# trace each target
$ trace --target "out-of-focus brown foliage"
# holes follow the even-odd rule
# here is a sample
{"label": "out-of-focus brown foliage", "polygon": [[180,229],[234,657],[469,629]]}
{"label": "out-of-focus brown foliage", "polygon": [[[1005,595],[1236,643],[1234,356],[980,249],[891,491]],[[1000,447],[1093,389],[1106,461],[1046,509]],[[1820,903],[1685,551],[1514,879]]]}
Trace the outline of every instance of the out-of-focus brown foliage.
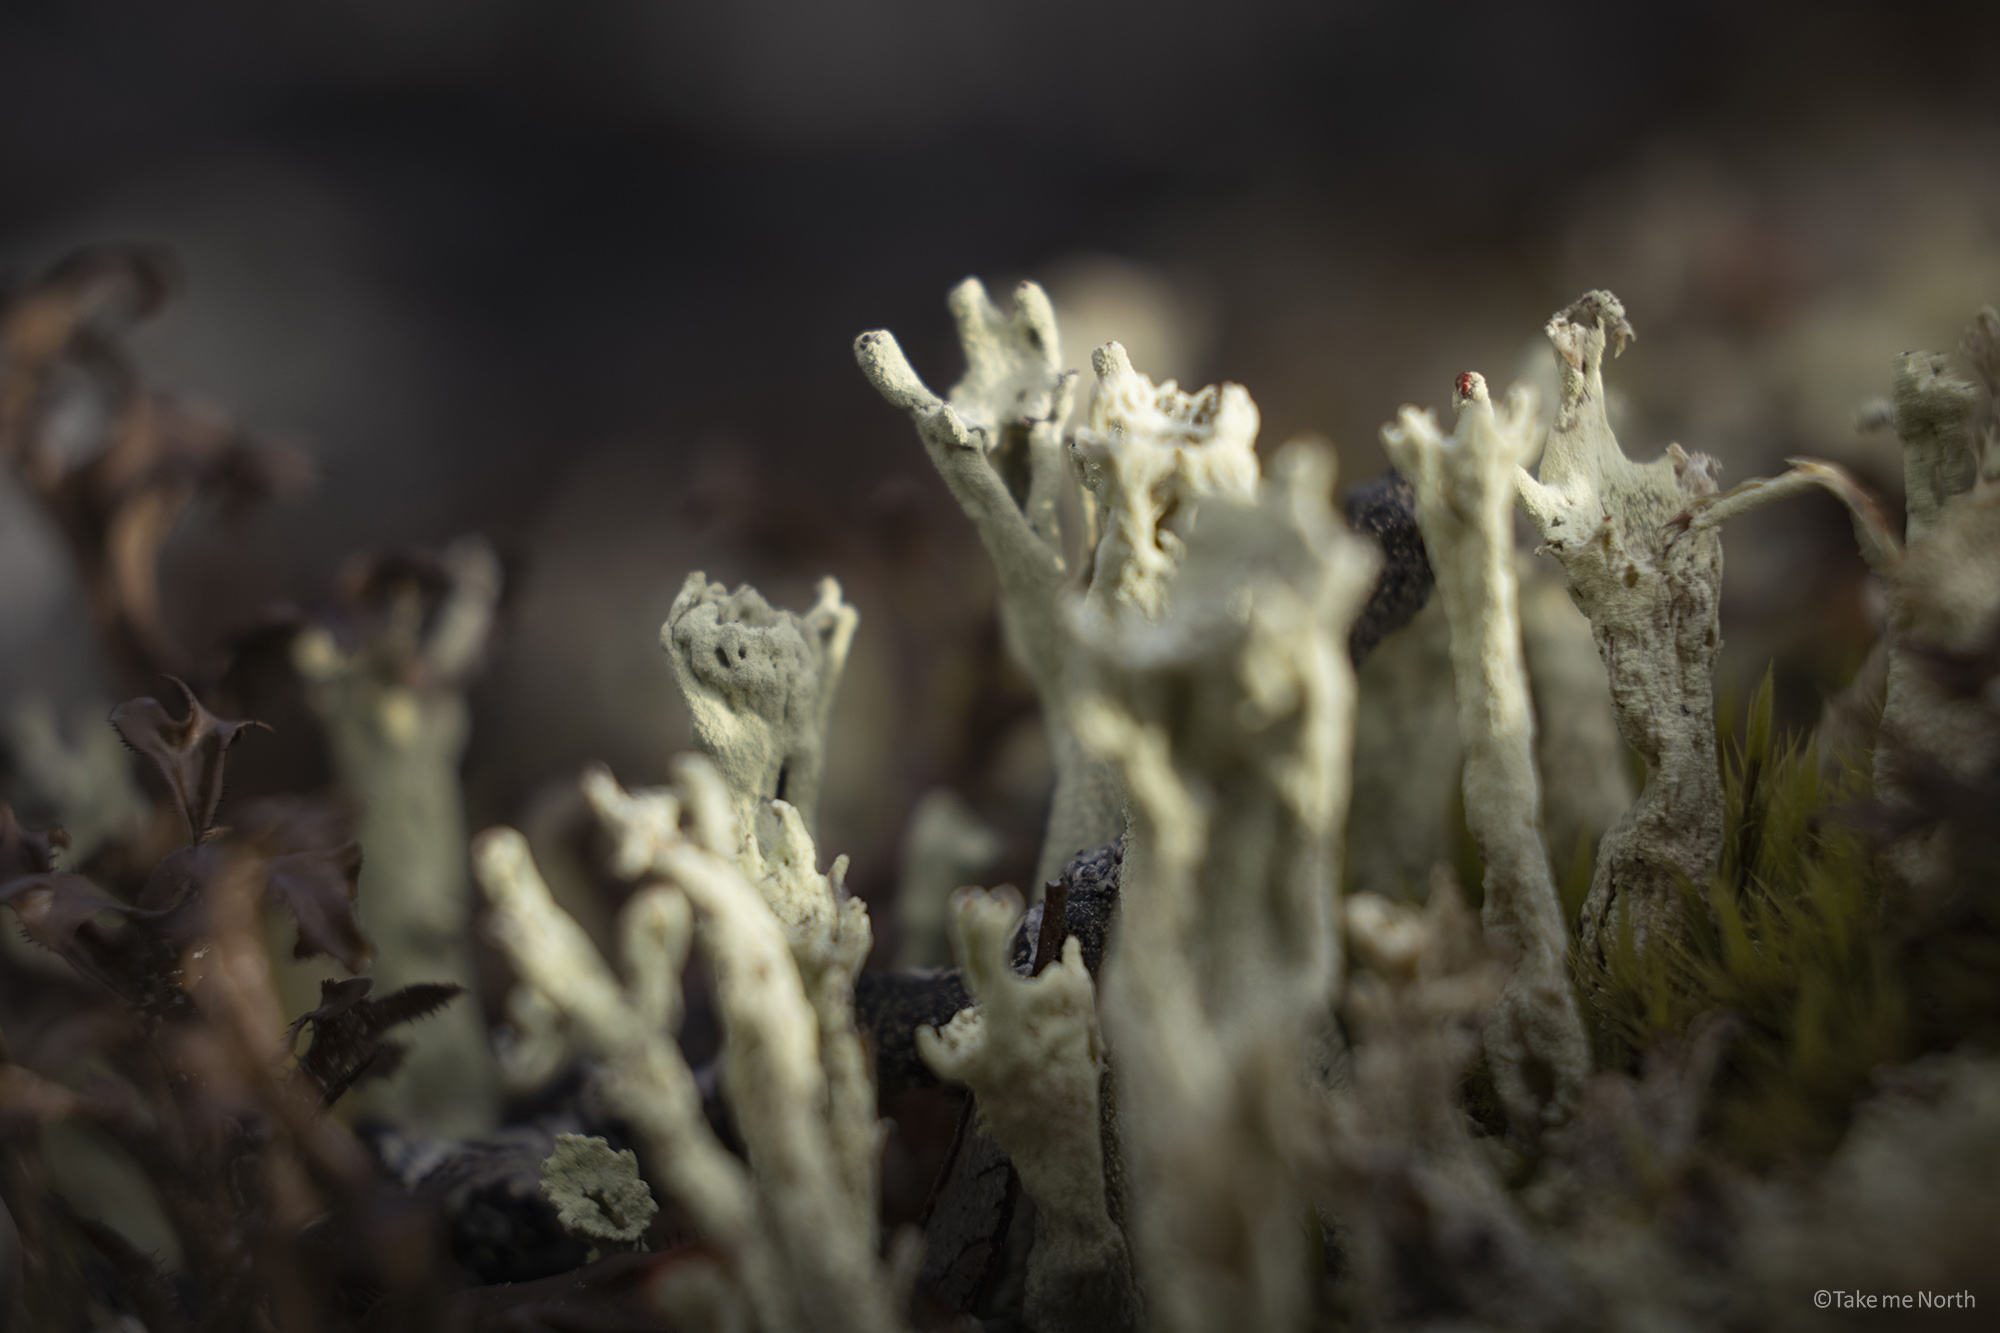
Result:
{"label": "out-of-focus brown foliage", "polygon": [[[280,899],[298,922],[298,953],[330,952],[353,966],[365,966],[369,950],[352,915],[359,854],[352,841],[326,847],[341,825],[303,803],[255,811],[245,833],[212,827],[227,744],[246,724],[214,717],[187,691],[188,714],[177,721],[155,699],[135,700],[117,710],[122,734],[161,769],[192,840],[165,858],[132,903],[50,864],[57,839],[20,830],[11,810],[0,805],[0,853],[11,873],[0,892],[33,939],[102,987],[132,1021],[98,1024],[85,1051],[39,1043],[32,1068],[0,1053],[0,1195],[22,1226],[22,1261],[36,1288],[28,1307],[37,1327],[89,1327],[84,1290],[59,1278],[89,1254],[116,1274],[120,1293],[155,1331],[341,1327],[376,1303],[388,1301],[394,1327],[431,1327],[447,1273],[434,1218],[387,1179],[360,1141],[322,1109],[359,1080],[393,1073],[398,1048],[382,1034],[434,1011],[460,993],[456,986],[418,986],[371,1001],[366,977],[329,984],[325,1004],[287,1026],[274,989],[260,903]],[[178,1293],[122,1234],[50,1207],[35,1127],[56,1118],[87,1124],[136,1162],[182,1246],[193,1293]],[[309,1024],[315,1041],[296,1063],[288,1053]]]}
{"label": "out-of-focus brown foliage", "polygon": [[59,525],[82,580],[97,629],[115,670],[128,685],[142,687],[160,672],[188,672],[191,659],[171,638],[161,620],[157,565],[160,549],[184,510],[198,496],[211,497],[233,512],[271,496],[296,493],[313,482],[311,461],[297,450],[258,440],[220,412],[147,387],[126,341],[134,327],[163,308],[179,284],[177,271],[165,253],[149,247],[107,246],[78,251],[7,297],[0,307],[0,452]]}

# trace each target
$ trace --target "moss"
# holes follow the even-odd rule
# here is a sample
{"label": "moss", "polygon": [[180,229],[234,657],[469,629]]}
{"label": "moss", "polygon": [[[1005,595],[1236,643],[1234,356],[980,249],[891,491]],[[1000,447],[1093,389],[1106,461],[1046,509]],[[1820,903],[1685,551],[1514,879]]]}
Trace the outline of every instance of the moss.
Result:
{"label": "moss", "polygon": [[1860,833],[1834,813],[1858,797],[1864,780],[1851,767],[1830,783],[1823,778],[1814,744],[1796,737],[1777,738],[1772,727],[1771,679],[1768,674],[1747,711],[1741,738],[1724,744],[1725,841],[1719,871],[1706,887],[1680,882],[1680,929],[1636,948],[1630,921],[1620,916],[1616,939],[1599,964],[1579,952],[1573,958],[1601,1067],[1630,1069],[1662,1039],[1684,1037],[1698,1018],[1720,1010],[1739,1023],[1712,1105],[1719,1145],[1753,1163],[1827,1150],[1836,1142],[1874,1067],[1910,1055],[1912,1042],[1904,975],[1896,940],[1885,928],[1885,894]]}

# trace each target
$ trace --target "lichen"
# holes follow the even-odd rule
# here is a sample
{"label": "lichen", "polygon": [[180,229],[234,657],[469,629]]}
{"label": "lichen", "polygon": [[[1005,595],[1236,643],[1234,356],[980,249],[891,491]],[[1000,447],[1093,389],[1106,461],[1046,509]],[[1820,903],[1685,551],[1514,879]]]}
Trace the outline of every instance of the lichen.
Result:
{"label": "lichen", "polygon": [[1516,388],[1503,411],[1495,410],[1482,377],[1466,373],[1456,387],[1457,432],[1446,438],[1428,413],[1405,407],[1398,425],[1384,428],[1382,438],[1390,456],[1417,493],[1417,513],[1450,629],[1467,822],[1486,868],[1482,913],[1486,928],[1506,941],[1513,956],[1512,973],[1484,1028],[1487,1056],[1516,1133],[1529,1142],[1573,1116],[1590,1058],[1565,966],[1568,938],[1540,826],[1541,798],[1534,751],[1534,716],[1525,669],[1512,538],[1515,474],[1535,446],[1536,404],[1532,389]]}
{"label": "lichen", "polygon": [[1279,1138],[1257,1128],[1305,1093],[1307,1053],[1341,975],[1336,869],[1351,770],[1354,682],[1346,640],[1378,567],[1371,546],[1349,533],[1330,508],[1331,459],[1302,445],[1282,451],[1253,503],[1213,498],[1189,541],[1158,622],[1077,614],[1076,628],[1092,672],[1074,704],[1078,734],[1119,768],[1131,801],[1119,921],[1103,973],[1102,1017],[1120,1073],[1119,1096],[1139,1270],[1155,1325],[1166,1329],[1298,1328],[1309,1307],[1301,1197]]}
{"label": "lichen", "polygon": [[1714,671],[1721,644],[1718,616],[1722,567],[1721,540],[1712,532],[1681,534],[1668,525],[1695,499],[1716,492],[1713,460],[1671,444],[1664,456],[1648,464],[1633,464],[1622,451],[1606,415],[1603,364],[1607,348],[1616,356],[1633,334],[1621,303],[1608,292],[1591,291],[1552,317],[1546,331],[1560,358],[1558,402],[1536,476],[1518,472],[1520,503],[1567,574],[1571,596],[1588,616],[1609,678],[1621,736],[1648,766],[1645,785],[1622,819],[1604,836],[1584,911],[1583,948],[1601,954],[1622,911],[1642,943],[1672,918],[1676,876],[1705,883],[1720,853],[1722,811],[1714,742]]}
{"label": "lichen", "polygon": [[1252,498],[1260,475],[1254,445],[1260,417],[1247,392],[1239,385],[1209,386],[1194,394],[1183,393],[1171,379],[1157,386],[1134,369],[1122,346],[1113,342],[1092,353],[1097,387],[1086,422],[1077,428],[1072,446],[1080,478],[1092,500],[1097,529],[1084,604],[1089,615],[1108,618],[1134,615],[1154,621],[1165,612],[1167,589],[1197,522],[1202,502],[1211,497]]}
{"label": "lichen", "polygon": [[660,640],[692,719],[696,742],[729,784],[743,831],[770,832],[757,818],[771,800],[788,802],[811,832],[824,770],[828,718],[859,619],[857,611],[843,602],[837,581],[822,580],[815,605],[802,614],[775,609],[747,584],[733,592],[697,572],[689,575],[660,630]]}
{"label": "lichen", "polygon": [[[1083,531],[1063,533],[1058,490],[1068,482],[1059,434],[1074,396],[1074,372],[1063,372],[1053,311],[1039,286],[1021,283],[1012,317],[999,313],[977,281],[969,278],[950,293],[968,371],[944,400],[924,388],[888,331],[865,333],[855,341],[857,360],[878,391],[913,417],[932,461],[979,532],[1000,578],[1002,621],[1010,654],[1036,686],[1058,771],[1049,824],[1037,866],[1036,885],[1050,883],[1073,856],[1117,838],[1123,830],[1123,797],[1114,772],[1072,732],[1065,703],[1070,657],[1065,598],[1074,593],[1098,616],[1157,618],[1165,589],[1206,495],[1249,496],[1257,481],[1255,406],[1240,386],[1226,385],[1184,395],[1171,381],[1158,386],[1134,370],[1122,347],[1111,343],[1092,354],[1098,392],[1072,446]],[[1067,537],[1085,553],[1079,570],[1071,572],[1063,556]]]}
{"label": "lichen", "polygon": [[[394,558],[363,562],[349,569],[344,598],[360,626],[361,640],[345,648],[330,628],[310,626],[292,640],[292,658],[329,741],[339,785],[362,809],[358,838],[368,850],[367,887],[360,899],[362,923],[379,950],[372,974],[385,989],[426,982],[475,983],[468,937],[472,897],[465,861],[467,834],[459,775],[471,724],[464,692],[481,663],[500,591],[500,564],[490,546],[475,537],[455,543],[437,561]],[[419,1034],[400,1078],[368,1089],[366,1100],[374,1112],[442,1134],[469,1136],[493,1127],[499,1118],[499,1074],[477,1005],[460,1005]],[[293,977],[288,994],[317,979]]]}
{"label": "lichen", "polygon": [[966,361],[966,372],[943,399],[930,391],[917,376],[891,333],[883,329],[859,335],[853,349],[863,373],[886,400],[910,415],[932,463],[981,538],[999,579],[1001,622],[1009,655],[1028,677],[1040,697],[1058,772],[1050,819],[1037,869],[1037,885],[1053,879],[1070,857],[1119,836],[1123,801],[1108,770],[1081,751],[1058,710],[1068,655],[1061,613],[1063,591],[1075,581],[1067,564],[1059,498],[1068,478],[1060,434],[1075,394],[1075,372],[1064,372],[1054,311],[1041,287],[1024,281],[1017,289],[1014,314],[1001,313],[975,278],[953,287],[949,301]]}
{"label": "lichen", "polygon": [[1010,948],[1023,911],[1018,893],[1004,889],[991,894],[971,889],[956,896],[951,921],[955,951],[975,1003],[940,1029],[919,1028],[917,1049],[940,1078],[968,1086],[976,1097],[981,1127],[1005,1149],[1036,1207],[1034,1244],[1029,1256],[1024,1317],[1037,1330],[1111,1330],[1137,1327],[1138,1305],[1125,1238],[1110,1216],[1099,1122],[1105,1058],[1095,1013],[1094,988],[1077,938],[1068,937],[1059,959],[1030,978],[1013,971]]}
{"label": "lichen", "polygon": [[602,1137],[557,1133],[552,1154],[541,1163],[542,1191],[558,1209],[558,1221],[574,1236],[602,1248],[627,1247],[640,1240],[659,1208],[639,1173],[637,1156],[629,1149],[613,1150]]}

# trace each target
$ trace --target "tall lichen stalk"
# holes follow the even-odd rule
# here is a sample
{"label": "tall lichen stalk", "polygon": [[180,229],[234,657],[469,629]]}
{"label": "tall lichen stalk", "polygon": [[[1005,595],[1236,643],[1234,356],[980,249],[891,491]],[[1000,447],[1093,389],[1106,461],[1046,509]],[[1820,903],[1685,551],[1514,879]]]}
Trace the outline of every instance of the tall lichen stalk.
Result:
{"label": "tall lichen stalk", "polygon": [[1705,883],[1718,863],[1723,835],[1723,810],[1714,726],[1713,679],[1721,644],[1718,615],[1722,566],[1720,536],[1711,532],[1683,534],[1670,524],[1696,499],[1716,492],[1713,460],[1673,445],[1653,463],[1635,464],[1622,452],[1606,414],[1603,367],[1607,347],[1615,356],[1633,335],[1620,302],[1608,292],[1592,291],[1552,317],[1546,331],[1559,357],[1560,396],[1536,476],[1518,472],[1519,501],[1568,576],[1571,595],[1590,620],[1609,678],[1620,734],[1646,764],[1646,781],[1637,798],[1601,843],[1581,925],[1581,946],[1598,957],[1628,924],[1638,942],[1672,926],[1678,877]]}
{"label": "tall lichen stalk", "polygon": [[1131,800],[1119,924],[1102,975],[1104,1019],[1119,1066],[1121,1119],[1133,1198],[1134,1234],[1153,1327],[1170,1330],[1302,1328],[1312,1309],[1303,1215],[1287,1139],[1307,1094],[1307,1052],[1339,983],[1341,950],[1336,885],[1352,762],[1354,683],[1346,635],[1372,584],[1378,559],[1330,510],[1331,459],[1307,447],[1283,452],[1254,502],[1210,500],[1155,622],[1076,615],[1091,673],[1074,706],[1080,735],[1118,765]]}
{"label": "tall lichen stalk", "polygon": [[[845,856],[821,873],[806,811],[775,795],[797,773],[801,800],[815,794],[830,704],[858,618],[829,579],[806,614],[774,609],[751,587],[728,591],[691,574],[660,635],[696,723],[702,753],[681,758],[675,787],[626,793],[603,768],[585,773],[581,791],[613,843],[612,870],[640,885],[622,920],[625,976],[621,985],[579,926],[554,903],[518,832],[491,829],[474,844],[477,873],[493,909],[493,933],[515,966],[525,998],[559,1016],[570,1044],[607,1065],[605,1089],[617,1113],[637,1130],[653,1177],[684,1206],[721,1261],[692,1260],[654,1284],[657,1307],[688,1326],[882,1333],[901,1325],[896,1308],[913,1256],[901,1248],[894,1272],[879,1257],[878,1180],[883,1134],[868,1051],[855,1022],[853,983],[873,945],[867,909],[844,891]],[[747,1168],[709,1128],[694,1075],[674,1038],[690,945],[700,947],[714,976],[724,1036],[721,1080],[748,1155]]]}
{"label": "tall lichen stalk", "polygon": [[1535,727],[1525,668],[1512,534],[1515,471],[1534,446],[1535,406],[1532,390],[1517,387],[1504,412],[1495,412],[1482,376],[1466,373],[1457,382],[1458,430],[1445,439],[1428,413],[1405,408],[1398,426],[1384,428],[1383,439],[1392,459],[1417,492],[1417,514],[1450,628],[1467,822],[1486,868],[1482,914],[1487,931],[1504,939],[1515,959],[1509,979],[1484,1028],[1487,1055],[1516,1134],[1528,1142],[1573,1116],[1589,1066],[1589,1051],[1565,967],[1568,939],[1541,831],[1541,800],[1535,765]]}
{"label": "tall lichen stalk", "polygon": [[[482,659],[500,589],[499,559],[481,539],[455,543],[440,562],[445,589],[429,617],[418,581],[394,568],[356,571],[360,584],[382,583],[380,615],[369,619],[363,642],[347,653],[326,629],[309,629],[294,639],[293,656],[330,743],[339,786],[362,810],[358,835],[367,857],[360,916],[376,945],[375,982],[386,988],[436,981],[474,984],[468,937],[473,896],[465,852],[467,833],[459,771],[471,727],[464,690]],[[444,1135],[476,1135],[499,1121],[499,1076],[480,1009],[466,1002],[421,1030],[399,1079],[368,1089],[367,1105],[378,1113]]]}
{"label": "tall lichen stalk", "polygon": [[814,606],[802,614],[772,608],[754,588],[742,586],[733,593],[696,571],[688,577],[660,631],[660,639],[691,717],[697,745],[715,763],[734,794],[739,824],[744,832],[770,833],[764,818],[773,799],[789,804],[812,833],[825,762],[826,737],[832,704],[859,619],[857,611],[843,602],[837,581],[822,579]]}
{"label": "tall lichen stalk", "polygon": [[1054,706],[1061,696],[1067,648],[1060,618],[1062,594],[1074,577],[1065,558],[1059,499],[1067,475],[1060,434],[1074,397],[1075,375],[1062,369],[1060,340],[1053,308],[1040,286],[1020,283],[1012,316],[998,311],[977,279],[966,279],[948,297],[968,368],[945,399],[929,391],[910,366],[892,333],[882,329],[859,335],[854,352],[866,377],[887,400],[910,415],[932,463],[975,528],[993,563],[1000,587],[1000,616],[1008,654],[1028,677],[1041,700],[1056,768],[1056,785],[1037,875],[1038,884],[1052,880],[1072,856],[1120,835],[1123,801],[1108,770],[1085,754]]}
{"label": "tall lichen stalk", "polygon": [[950,933],[975,1003],[941,1029],[919,1028],[916,1041],[924,1059],[943,1079],[968,1086],[977,1098],[982,1126],[1006,1152],[1036,1208],[1034,1242],[1027,1261],[1023,1316],[1038,1333],[1111,1333],[1136,1327],[1140,1311],[1127,1239],[1111,1215],[1101,1124],[1106,1059],[1091,977],[1075,936],[1066,941],[1060,958],[1028,978],[1015,974],[1010,957],[1013,933],[1022,915],[1019,893],[1005,886],[992,893],[968,888],[954,898]]}
{"label": "tall lichen stalk", "polygon": [[933,463],[985,543],[999,579],[1001,616],[1008,651],[1037,689],[1057,771],[1050,816],[1037,869],[1037,886],[1053,881],[1074,856],[1117,838],[1123,832],[1125,795],[1114,770],[1073,732],[1066,703],[1072,659],[1064,605],[1077,596],[1102,614],[1154,618],[1206,496],[1248,497],[1256,483],[1256,409],[1240,386],[1211,387],[1190,395],[1137,373],[1120,345],[1111,343],[1092,354],[1098,389],[1087,420],[1076,431],[1070,456],[1082,514],[1080,569],[1068,567],[1058,498],[1070,478],[1060,434],[1075,392],[1075,373],[1064,371],[1054,312],[1045,293],[1032,282],[1019,285],[1013,315],[1001,314],[975,279],[966,279],[949,296],[968,370],[943,400],[922,385],[889,331],[865,332],[854,344],[859,366],[885,398],[911,415]]}
{"label": "tall lichen stalk", "polygon": [[[1947,356],[1913,351],[1898,359],[1892,378],[1895,426],[1902,447],[1905,481],[1907,563],[1895,572],[1882,734],[1891,743],[1877,746],[1873,771],[1878,791],[1893,800],[1907,799],[1904,765],[1909,755],[1924,755],[1963,779],[1979,778],[1995,742],[1994,722],[1978,700],[1953,698],[1924,660],[1923,651],[1978,652],[1993,633],[1993,609],[2000,592],[1991,569],[2000,523],[2000,490],[1990,480],[1997,466],[1988,442],[1974,438],[1972,416],[1979,399],[1975,385],[1954,373]],[[1911,847],[1903,852],[1903,874],[1917,882],[1933,877],[1935,856]]]}

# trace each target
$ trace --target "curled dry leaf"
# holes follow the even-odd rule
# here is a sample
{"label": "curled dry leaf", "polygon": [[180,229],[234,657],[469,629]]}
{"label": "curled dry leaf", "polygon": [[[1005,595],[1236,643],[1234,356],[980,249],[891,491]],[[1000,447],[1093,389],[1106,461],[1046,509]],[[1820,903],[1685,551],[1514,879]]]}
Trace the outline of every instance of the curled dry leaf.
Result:
{"label": "curled dry leaf", "polygon": [[29,938],[92,975],[98,975],[94,956],[86,962],[86,952],[79,948],[78,933],[97,913],[109,911],[128,915],[136,910],[79,875],[62,872],[49,872],[17,878],[0,885],[0,904],[13,908]]}
{"label": "curled dry leaf", "polygon": [[110,722],[127,745],[151,762],[163,778],[190,831],[190,843],[199,843],[210,829],[223,793],[224,760],[228,749],[246,728],[265,725],[254,721],[226,721],[207,711],[184,682],[170,677],[183,694],[188,709],[185,718],[174,719],[161,702],[150,697],[130,700],[115,707]]}

